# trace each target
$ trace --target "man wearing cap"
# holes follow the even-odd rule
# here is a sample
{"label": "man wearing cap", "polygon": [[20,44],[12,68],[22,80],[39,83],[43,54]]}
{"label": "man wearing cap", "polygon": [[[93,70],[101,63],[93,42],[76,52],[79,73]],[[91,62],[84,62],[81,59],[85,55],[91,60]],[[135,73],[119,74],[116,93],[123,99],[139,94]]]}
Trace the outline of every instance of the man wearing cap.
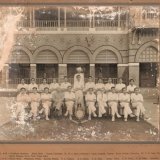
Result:
{"label": "man wearing cap", "polygon": [[34,77],[33,79],[32,77],[31,82],[28,86],[29,93],[30,92],[32,92],[33,87],[39,88],[38,87],[38,85],[36,83]]}
{"label": "man wearing cap", "polygon": [[40,92],[43,92],[45,90],[43,89],[47,87],[48,88],[49,88],[49,84],[48,84],[46,79],[44,77],[43,80],[42,84],[40,84],[39,89]]}
{"label": "man wearing cap", "polygon": [[132,110],[130,108],[130,94],[127,93],[127,90],[125,86],[122,90],[122,93],[119,94],[119,99],[120,105],[123,109],[124,107],[124,121],[127,121],[128,117],[128,115],[131,117],[136,117],[132,114]]}
{"label": "man wearing cap", "polygon": [[21,79],[21,83],[19,85],[18,83],[17,89],[18,93],[21,89],[21,88],[25,88],[27,92],[28,88],[28,84],[26,84],[24,79]]}
{"label": "man wearing cap", "polygon": [[[49,120],[49,117],[48,117],[50,113],[50,109],[52,101],[52,96],[49,92],[49,88],[47,86],[46,88],[45,86],[44,91],[41,95],[41,99],[43,108],[45,113],[46,120]],[[40,112],[40,114],[42,110],[43,111],[42,109]]]}
{"label": "man wearing cap", "polygon": [[20,89],[20,93],[18,94],[16,99],[17,103],[16,114],[16,118],[20,120],[22,122],[24,122],[25,118],[25,109],[28,105],[30,101],[30,99],[27,93],[26,92],[26,88],[21,87],[23,88]]}
{"label": "man wearing cap", "polygon": [[68,116],[69,114],[69,119],[72,120],[73,110],[75,102],[76,97],[74,93],[73,91],[72,93],[72,87],[70,86],[68,86],[68,89],[66,93],[65,92],[65,96],[64,99],[65,97],[65,102],[67,109],[66,114],[65,112],[65,116]]}
{"label": "man wearing cap", "polygon": [[38,112],[38,108],[40,104],[40,99],[41,101],[40,97],[41,98],[39,93],[37,91],[37,87],[33,87],[32,91],[33,92],[29,94],[30,99],[31,103],[31,111],[30,112],[32,116],[33,114],[33,119],[36,120]]}
{"label": "man wearing cap", "polygon": [[134,90],[134,93],[131,94],[131,100],[132,106],[136,108],[136,117],[137,117],[136,121],[139,122],[140,121],[139,116],[140,118],[140,114],[144,116],[145,116],[145,109],[143,103],[144,99],[143,101],[143,97],[141,93],[140,92],[139,88],[136,87]]}
{"label": "man wearing cap", "polygon": [[89,88],[89,89],[86,95],[85,96],[86,104],[88,107],[89,117],[88,115],[88,120],[91,120],[91,115],[93,114],[94,117],[97,117],[96,112],[95,114],[96,110],[95,104],[96,100],[96,94],[95,96],[93,88]]}
{"label": "man wearing cap", "polygon": [[85,87],[84,91],[87,92],[89,88],[91,88],[95,89],[95,82],[93,82],[93,77],[91,76],[88,77],[88,81],[85,85]]}
{"label": "man wearing cap", "polygon": [[112,121],[115,121],[115,116],[116,114],[117,118],[120,118],[121,117],[118,112],[118,94],[116,92],[115,87],[112,87],[111,90],[112,91],[108,93],[108,104],[111,109]]}

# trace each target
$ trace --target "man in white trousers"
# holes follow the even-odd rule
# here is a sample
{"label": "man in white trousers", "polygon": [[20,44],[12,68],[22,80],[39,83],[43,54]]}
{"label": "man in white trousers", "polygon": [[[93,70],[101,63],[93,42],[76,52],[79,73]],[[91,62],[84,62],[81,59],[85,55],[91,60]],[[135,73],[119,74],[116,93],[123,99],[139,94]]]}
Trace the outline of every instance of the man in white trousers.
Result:
{"label": "man in white trousers", "polygon": [[140,115],[146,116],[145,115],[145,109],[143,103],[144,99],[143,101],[143,97],[141,93],[140,92],[139,88],[136,87],[134,90],[134,93],[131,94],[131,100],[132,106],[136,108],[136,118],[137,116],[136,121],[139,122],[140,120]]}
{"label": "man in white trousers", "polygon": [[127,93],[127,89],[125,86],[122,90],[122,93],[119,94],[119,97],[120,107],[124,108],[124,121],[126,122],[128,118],[128,114],[130,117],[135,117],[132,113],[132,111],[130,107],[130,94]]}
{"label": "man in white trousers", "polygon": [[111,90],[112,91],[108,93],[108,104],[111,109],[112,121],[115,121],[115,116],[116,114],[117,118],[120,118],[121,117],[118,112],[118,94],[116,92],[115,87],[112,87]]}
{"label": "man in white trousers", "polygon": [[33,89],[32,93],[29,94],[31,105],[31,112],[30,110],[31,118],[33,115],[33,120],[36,120],[38,113],[38,108],[40,104],[40,99],[41,101],[40,96],[40,95],[37,90],[37,87],[33,87]]}
{"label": "man in white trousers", "polygon": [[68,116],[69,114],[69,119],[72,120],[73,112],[73,110],[75,102],[75,97],[76,99],[74,92],[72,92],[72,87],[70,86],[68,86],[68,89],[66,93],[65,91],[65,95],[64,99],[65,97],[65,102],[67,109],[66,114],[65,112],[65,116]]}
{"label": "man in white trousers", "polygon": [[88,119],[89,120],[91,120],[91,116],[93,113],[93,117],[97,117],[96,112],[95,114],[96,110],[95,104],[96,100],[96,94],[95,96],[93,88],[89,88],[89,89],[85,97],[86,103],[86,104],[88,107],[89,114]]}

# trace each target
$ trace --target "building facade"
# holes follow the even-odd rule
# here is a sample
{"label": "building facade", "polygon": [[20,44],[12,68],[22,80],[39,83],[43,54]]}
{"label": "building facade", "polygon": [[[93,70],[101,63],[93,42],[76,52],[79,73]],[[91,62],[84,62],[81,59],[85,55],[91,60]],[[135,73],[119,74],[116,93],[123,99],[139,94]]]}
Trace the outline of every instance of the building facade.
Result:
{"label": "building facade", "polygon": [[52,82],[52,78],[56,78],[60,83],[62,81],[63,77],[67,75],[70,81],[73,82],[73,76],[76,71],[76,67],[80,66],[83,68],[86,78],[90,75],[94,77],[96,81],[100,76],[106,82],[110,76],[115,84],[118,77],[122,77],[124,82],[128,84],[128,80],[132,78],[135,80],[136,85],[145,88],[151,87],[153,88],[157,86],[159,56],[158,52],[159,48],[159,8],[153,7],[127,7],[120,6],[108,7],[95,7],[97,8],[86,6],[82,7],[66,6],[52,6],[54,7],[25,8],[24,13],[25,16],[17,24],[17,30],[15,34],[15,43],[11,53],[1,73],[1,85],[13,87],[19,83],[22,78],[26,79],[27,83],[29,83],[30,78],[36,78],[37,83],[41,83],[42,78],[47,78],[48,82]]}

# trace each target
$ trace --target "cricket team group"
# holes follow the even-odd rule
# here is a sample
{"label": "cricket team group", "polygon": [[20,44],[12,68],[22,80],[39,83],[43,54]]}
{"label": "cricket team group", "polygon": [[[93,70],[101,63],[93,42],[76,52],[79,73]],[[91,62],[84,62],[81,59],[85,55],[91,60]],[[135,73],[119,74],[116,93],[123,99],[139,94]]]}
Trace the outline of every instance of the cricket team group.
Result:
{"label": "cricket team group", "polygon": [[[25,108],[30,108],[28,112],[29,117],[34,120],[38,120],[41,114],[48,121],[50,117],[51,109],[58,113],[58,116],[67,116],[71,121],[75,114],[76,110],[80,108],[82,109],[89,120],[93,117],[99,117],[111,116],[111,121],[115,121],[115,119],[123,117],[124,121],[128,121],[128,117],[136,117],[136,122],[140,121],[140,116],[144,117],[145,109],[143,103],[143,97],[141,93],[139,88],[134,84],[134,80],[130,79],[128,87],[123,83],[122,78],[119,78],[117,84],[113,84],[111,78],[108,78],[107,83],[104,83],[102,78],[98,79],[97,83],[94,82],[92,76],[89,76],[86,84],[82,79],[81,74],[77,74],[73,85],[68,82],[68,78],[65,76],[62,83],[58,83],[56,79],[53,79],[53,82],[50,84],[47,83],[47,79],[44,78],[42,84],[37,85],[35,80],[36,79],[32,78],[30,84],[26,84],[24,79],[22,79],[20,84],[18,84],[17,89],[18,93],[16,99],[16,107],[15,112],[16,120],[20,120],[20,116],[24,118],[25,112]],[[121,108],[122,113],[121,114],[119,108]]]}

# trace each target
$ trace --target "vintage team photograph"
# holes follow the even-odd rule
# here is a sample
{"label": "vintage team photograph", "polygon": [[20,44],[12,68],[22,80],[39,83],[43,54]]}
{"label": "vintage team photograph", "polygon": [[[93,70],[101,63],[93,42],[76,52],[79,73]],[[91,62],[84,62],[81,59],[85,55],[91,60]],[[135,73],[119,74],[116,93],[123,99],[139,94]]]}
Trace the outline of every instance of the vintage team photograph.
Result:
{"label": "vintage team photograph", "polygon": [[116,142],[160,142],[159,121],[159,59],[160,11],[159,6],[130,6],[115,5],[111,6],[75,5],[39,5],[17,6],[1,5],[0,8],[0,109],[0,142],[34,142],[69,143],[80,142],[84,143],[95,142],[105,143]]}

